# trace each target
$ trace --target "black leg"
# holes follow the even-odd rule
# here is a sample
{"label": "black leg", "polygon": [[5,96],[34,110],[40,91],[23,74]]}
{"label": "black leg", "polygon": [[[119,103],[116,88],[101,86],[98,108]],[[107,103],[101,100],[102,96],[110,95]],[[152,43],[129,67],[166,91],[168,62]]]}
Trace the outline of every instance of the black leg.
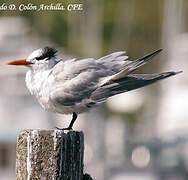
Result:
{"label": "black leg", "polygon": [[72,130],[73,125],[77,118],[77,115],[74,111],[73,114],[72,119],[68,127],[66,128],[61,128],[55,127],[59,130]]}

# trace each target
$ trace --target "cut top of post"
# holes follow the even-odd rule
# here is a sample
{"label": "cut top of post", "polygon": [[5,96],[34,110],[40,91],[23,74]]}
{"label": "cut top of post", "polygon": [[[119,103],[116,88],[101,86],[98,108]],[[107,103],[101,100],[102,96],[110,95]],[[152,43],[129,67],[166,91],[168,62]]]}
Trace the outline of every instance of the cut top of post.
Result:
{"label": "cut top of post", "polygon": [[18,137],[16,151],[16,179],[18,180],[43,179],[60,179],[64,180],[68,179],[81,180],[83,177],[83,165],[84,143],[84,137],[83,132],[69,131],[67,134],[62,131],[58,130],[24,130],[20,132]]}

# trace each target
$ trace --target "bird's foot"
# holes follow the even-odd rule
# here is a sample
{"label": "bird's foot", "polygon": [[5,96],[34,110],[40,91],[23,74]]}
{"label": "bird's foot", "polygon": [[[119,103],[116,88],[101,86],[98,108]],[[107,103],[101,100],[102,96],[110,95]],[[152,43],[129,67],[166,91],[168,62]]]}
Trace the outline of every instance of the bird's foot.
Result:
{"label": "bird's foot", "polygon": [[64,130],[68,130],[69,131],[74,129],[72,129],[74,122],[75,122],[77,118],[77,115],[74,111],[73,114],[72,119],[68,127],[66,128],[60,128],[56,127],[56,129],[64,131]]}
{"label": "bird's foot", "polygon": [[60,131],[69,130],[67,131],[73,130],[72,127],[62,128],[54,127],[58,130],[62,130]]}

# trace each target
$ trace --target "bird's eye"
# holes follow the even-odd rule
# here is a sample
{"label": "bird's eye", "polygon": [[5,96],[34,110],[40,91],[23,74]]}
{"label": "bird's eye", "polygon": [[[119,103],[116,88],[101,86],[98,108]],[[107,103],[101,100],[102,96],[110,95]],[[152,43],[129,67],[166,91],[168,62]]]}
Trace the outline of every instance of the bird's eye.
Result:
{"label": "bird's eye", "polygon": [[41,56],[37,57],[36,56],[36,60],[42,60],[44,58]]}

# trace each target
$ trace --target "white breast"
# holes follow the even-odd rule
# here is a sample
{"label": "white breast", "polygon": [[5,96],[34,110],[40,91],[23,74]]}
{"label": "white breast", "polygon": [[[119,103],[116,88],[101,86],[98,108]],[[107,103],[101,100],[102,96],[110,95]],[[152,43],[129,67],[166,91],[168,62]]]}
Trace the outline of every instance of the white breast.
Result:
{"label": "white breast", "polygon": [[50,108],[52,108],[49,101],[49,94],[50,80],[49,76],[50,70],[40,72],[36,72],[34,73],[33,71],[29,70],[26,75],[26,80],[25,78],[27,88],[28,88],[32,95],[36,96],[37,99],[43,108],[49,110],[53,110]]}
{"label": "white breast", "polygon": [[37,99],[38,101],[45,110],[47,110],[58,113],[67,114],[71,114],[74,112],[79,113],[84,112],[88,110],[88,108],[86,105],[88,102],[83,101],[72,106],[66,106],[60,105],[60,104],[55,102],[50,99],[50,87],[53,86],[54,81],[54,77],[50,75],[51,70],[48,70],[40,72],[34,72],[31,70],[29,70],[26,75],[26,84],[28,88],[32,95],[34,95]]}

